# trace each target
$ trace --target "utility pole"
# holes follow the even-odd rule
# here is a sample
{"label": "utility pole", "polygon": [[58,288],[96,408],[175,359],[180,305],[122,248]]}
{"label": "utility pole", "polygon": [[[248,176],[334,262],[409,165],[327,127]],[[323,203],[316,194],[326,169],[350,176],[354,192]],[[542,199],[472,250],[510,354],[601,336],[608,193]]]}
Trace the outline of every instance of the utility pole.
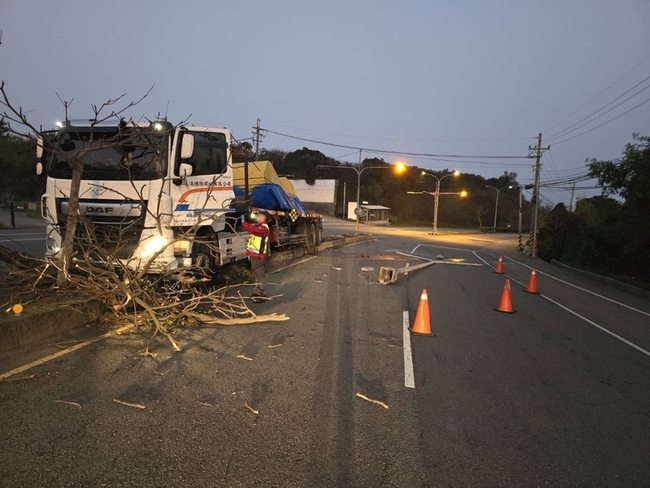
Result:
{"label": "utility pole", "polygon": [[348,182],[344,181],[343,190],[343,214],[344,218],[347,218],[347,213],[346,194],[346,187],[347,183]]}
{"label": "utility pole", "polygon": [[361,212],[360,204],[361,206],[360,197],[361,174],[362,172],[362,149],[359,149],[359,159],[357,171],[358,177],[357,186],[356,207],[355,212],[356,216],[356,220],[355,231],[359,231],[359,224]]}
{"label": "utility pole", "polygon": [[255,125],[257,126],[253,127],[254,131],[255,145],[255,161],[259,161],[259,151],[260,147],[261,131],[260,125],[261,121],[258,117]]}
{"label": "utility pole", "polygon": [[518,248],[520,252],[524,250],[522,239],[522,227],[523,205],[522,187],[520,184],[519,189],[519,201],[518,224]]}
{"label": "utility pole", "polygon": [[570,197],[569,212],[573,212],[573,205],[575,189],[575,181],[572,186],[571,195]]}
{"label": "utility pole", "polygon": [[550,149],[550,147],[542,148],[542,134],[539,132],[537,146],[533,147],[529,146],[529,151],[531,151],[529,158],[536,158],[535,173],[535,178],[533,200],[534,198],[533,219],[533,227],[532,231],[533,235],[532,255],[534,258],[537,254],[538,221],[539,205],[539,193],[541,162],[543,151]]}

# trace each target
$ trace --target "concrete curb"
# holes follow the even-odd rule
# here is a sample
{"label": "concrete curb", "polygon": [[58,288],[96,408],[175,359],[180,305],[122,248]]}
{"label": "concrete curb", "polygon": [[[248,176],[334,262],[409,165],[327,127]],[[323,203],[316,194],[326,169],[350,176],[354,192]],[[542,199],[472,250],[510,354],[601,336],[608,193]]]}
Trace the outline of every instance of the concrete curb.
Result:
{"label": "concrete curb", "polygon": [[29,312],[29,305],[26,306],[26,311],[21,314],[2,318],[0,322],[0,352],[23,348],[40,342],[50,337],[87,324],[103,312],[103,305],[99,300],[71,302],[65,305],[32,313]]}
{"label": "concrete curb", "polygon": [[591,279],[612,286],[612,287],[639,297],[650,299],[650,291],[628,284],[606,276],[591,272],[569,266],[553,259],[552,258],[550,264],[557,267]]}
{"label": "concrete curb", "polygon": [[334,239],[330,241],[323,242],[317,249],[318,252],[323,251],[330,249],[365,241],[370,240],[374,237],[370,234],[364,234],[364,235],[345,237]]}
{"label": "concrete curb", "polygon": [[[324,242],[315,251],[319,252],[347,245],[372,239],[373,237],[370,233],[357,236],[351,236],[343,237]],[[270,261],[272,263],[279,263],[289,261],[307,255],[304,247],[290,249],[276,252],[271,254]]]}

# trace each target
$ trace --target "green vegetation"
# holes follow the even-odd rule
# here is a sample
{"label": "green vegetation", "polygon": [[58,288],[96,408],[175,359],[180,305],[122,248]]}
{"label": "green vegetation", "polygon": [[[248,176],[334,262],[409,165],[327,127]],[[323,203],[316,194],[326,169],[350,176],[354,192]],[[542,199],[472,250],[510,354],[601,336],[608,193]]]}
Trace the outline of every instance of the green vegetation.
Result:
{"label": "green vegetation", "polygon": [[601,161],[593,159],[587,161],[590,175],[598,180],[603,189],[603,195],[578,201],[575,213],[571,213],[560,203],[541,221],[538,254],[544,260],[555,259],[567,264],[611,275],[627,277],[640,284],[650,285],[650,196],[650,138],[634,134],[634,142],[626,145],[622,159],[614,161]]}
{"label": "green vegetation", "polygon": [[22,138],[10,134],[4,121],[0,119],[0,176],[0,207],[12,203],[23,205],[28,201],[38,201],[44,189],[44,179],[39,177],[34,173],[37,161],[34,145]]}

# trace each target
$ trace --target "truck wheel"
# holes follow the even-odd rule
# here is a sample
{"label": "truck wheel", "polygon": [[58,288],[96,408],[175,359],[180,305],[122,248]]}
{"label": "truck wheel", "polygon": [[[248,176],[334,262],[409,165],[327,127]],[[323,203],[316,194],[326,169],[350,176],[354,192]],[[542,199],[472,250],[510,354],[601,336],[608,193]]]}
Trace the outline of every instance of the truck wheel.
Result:
{"label": "truck wheel", "polygon": [[316,247],[315,243],[316,235],[316,230],[313,224],[310,223],[306,225],[307,242],[306,245],[306,252],[309,254],[314,252]]}
{"label": "truck wheel", "polygon": [[194,266],[200,274],[207,276],[211,276],[215,267],[215,260],[212,254],[210,247],[204,244],[195,245],[195,249],[192,254],[193,257],[192,262]]}
{"label": "truck wheel", "polygon": [[315,224],[316,236],[315,243],[316,247],[320,246],[322,244],[323,230],[321,226],[317,224]]}

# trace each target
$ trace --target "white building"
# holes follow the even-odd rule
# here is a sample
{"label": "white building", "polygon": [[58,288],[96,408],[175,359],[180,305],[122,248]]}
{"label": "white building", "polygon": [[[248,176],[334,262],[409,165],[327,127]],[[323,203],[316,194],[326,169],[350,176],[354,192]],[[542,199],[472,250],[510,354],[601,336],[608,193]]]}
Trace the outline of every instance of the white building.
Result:
{"label": "white building", "polygon": [[295,190],[296,194],[303,204],[307,209],[316,212],[333,216],[335,212],[336,198],[337,180],[329,179],[317,179],[313,185],[309,185],[305,180],[291,180]]}

